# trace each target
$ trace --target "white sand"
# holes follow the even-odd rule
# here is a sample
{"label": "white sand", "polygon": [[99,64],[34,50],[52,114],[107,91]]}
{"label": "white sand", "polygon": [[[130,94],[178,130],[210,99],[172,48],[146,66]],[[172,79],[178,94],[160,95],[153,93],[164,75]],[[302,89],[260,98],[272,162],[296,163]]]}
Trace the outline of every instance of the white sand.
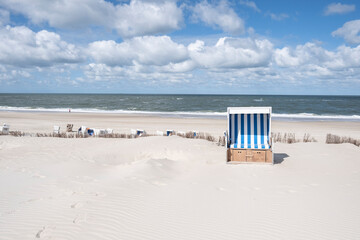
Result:
{"label": "white sand", "polygon": [[[177,137],[150,137],[135,139],[105,139],[101,138],[71,139],[0,136],[0,239],[202,239],[360,239],[360,148],[350,144],[326,145],[323,140],[327,132],[360,138],[360,123],[319,122],[315,123],[273,122],[273,132],[295,132],[300,135],[307,131],[318,139],[318,143],[275,144],[275,165],[261,165],[257,164],[233,165],[225,164],[225,148],[203,140],[185,139]],[[103,128],[112,127],[117,132],[129,132],[131,128],[143,128],[149,131],[164,130],[171,128],[182,131],[197,130],[221,135],[226,126],[226,120],[176,119],[111,115],[10,113],[1,112],[0,120],[11,124],[11,130],[50,132],[53,125],[60,125],[63,129],[67,123]]]}

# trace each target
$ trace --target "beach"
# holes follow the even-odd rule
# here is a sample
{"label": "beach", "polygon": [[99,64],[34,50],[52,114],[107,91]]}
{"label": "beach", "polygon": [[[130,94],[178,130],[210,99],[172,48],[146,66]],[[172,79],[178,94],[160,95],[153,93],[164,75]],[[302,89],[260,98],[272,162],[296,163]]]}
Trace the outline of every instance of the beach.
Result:
{"label": "beach", "polygon": [[0,239],[209,239],[360,239],[360,148],[351,144],[325,144],[325,138],[328,133],[360,139],[360,121],[272,121],[272,133],[294,133],[300,141],[307,132],[318,142],[274,143],[275,165],[255,164],[226,164],[226,147],[201,139],[188,139],[176,136],[152,136],[133,139],[115,138],[59,138],[30,136],[39,133],[51,133],[54,125],[60,126],[60,131],[65,131],[67,124],[74,124],[74,131],[83,126],[98,128],[112,128],[114,132],[130,134],[131,129],[143,129],[150,134],[169,129],[185,132],[194,130],[212,135],[217,139],[227,128],[227,119],[163,117],[137,114],[0,111],[0,124],[8,123],[11,131],[20,131],[30,135],[21,137],[0,136]]}

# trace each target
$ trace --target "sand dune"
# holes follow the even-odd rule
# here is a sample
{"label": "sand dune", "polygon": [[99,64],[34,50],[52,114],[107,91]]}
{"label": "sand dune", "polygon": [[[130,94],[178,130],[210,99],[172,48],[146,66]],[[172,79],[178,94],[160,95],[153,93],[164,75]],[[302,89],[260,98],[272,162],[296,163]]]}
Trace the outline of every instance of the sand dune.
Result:
{"label": "sand dune", "polygon": [[[328,145],[323,142],[287,144],[279,143],[275,145],[275,165],[239,165],[225,164],[225,148],[204,140],[186,139],[178,137],[147,137],[136,139],[106,139],[102,138],[70,139],[0,136],[0,239],[12,239],[360,239],[360,157],[360,148],[350,144]],[[325,123],[321,131],[315,126],[308,124],[320,135],[335,125]],[[173,119],[181,127],[187,126],[189,120]],[[219,131],[224,124],[215,120],[213,132]],[[281,130],[296,123],[286,123],[277,128]],[[336,128],[338,132],[346,134],[346,130]],[[211,124],[211,120],[207,120],[207,126]],[[31,126],[24,126],[31,130]]]}

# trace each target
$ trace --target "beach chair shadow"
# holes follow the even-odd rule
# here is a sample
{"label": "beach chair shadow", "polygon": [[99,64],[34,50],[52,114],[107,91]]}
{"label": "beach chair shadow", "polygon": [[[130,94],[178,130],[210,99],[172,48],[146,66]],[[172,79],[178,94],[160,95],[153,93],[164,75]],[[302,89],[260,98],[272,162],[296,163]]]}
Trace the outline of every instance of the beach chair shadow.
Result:
{"label": "beach chair shadow", "polygon": [[285,158],[289,157],[289,155],[285,153],[274,153],[274,164],[281,164],[284,160]]}

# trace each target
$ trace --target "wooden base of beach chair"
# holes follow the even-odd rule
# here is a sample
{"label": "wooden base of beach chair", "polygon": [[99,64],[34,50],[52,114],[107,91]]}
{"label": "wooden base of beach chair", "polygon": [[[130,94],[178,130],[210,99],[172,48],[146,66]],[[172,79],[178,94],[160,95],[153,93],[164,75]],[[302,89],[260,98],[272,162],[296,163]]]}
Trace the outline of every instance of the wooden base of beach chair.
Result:
{"label": "wooden base of beach chair", "polygon": [[273,163],[273,157],[272,150],[268,149],[267,150],[247,149],[228,149],[227,152],[227,162],[232,163]]}

